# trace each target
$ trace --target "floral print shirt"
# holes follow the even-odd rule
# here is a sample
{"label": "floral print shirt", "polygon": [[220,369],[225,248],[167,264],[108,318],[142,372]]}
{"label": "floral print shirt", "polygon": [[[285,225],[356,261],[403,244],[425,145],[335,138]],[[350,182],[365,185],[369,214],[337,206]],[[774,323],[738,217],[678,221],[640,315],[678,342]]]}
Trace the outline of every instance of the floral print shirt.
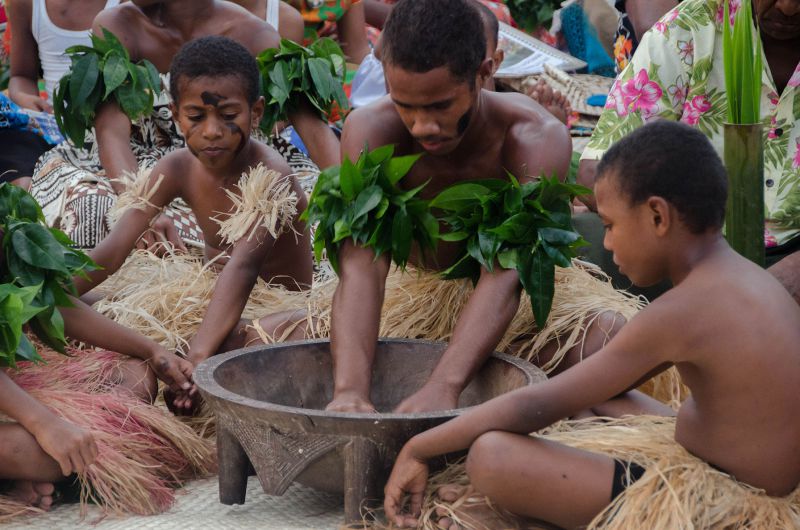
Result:
{"label": "floral print shirt", "polygon": [[[598,160],[612,144],[649,120],[660,118],[681,121],[698,128],[709,137],[721,157],[723,153],[723,125],[727,117],[722,45],[723,0],[687,0],[667,14],[644,35],[631,61],[617,78],[608,97],[606,106],[590,141],[581,159]],[[800,235],[800,63],[796,68],[783,93],[778,95],[766,58],[763,57],[764,70],[762,78],[761,115],[764,126],[764,163],[766,224],[765,238],[767,247],[780,245]],[[731,18],[741,5],[740,0],[731,0]]]}

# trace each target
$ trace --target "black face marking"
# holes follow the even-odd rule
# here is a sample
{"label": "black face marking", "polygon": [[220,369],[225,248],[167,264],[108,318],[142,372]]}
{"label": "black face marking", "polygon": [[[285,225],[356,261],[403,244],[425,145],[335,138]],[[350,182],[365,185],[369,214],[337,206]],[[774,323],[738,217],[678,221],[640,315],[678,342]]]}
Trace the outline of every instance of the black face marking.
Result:
{"label": "black face marking", "polygon": [[457,127],[457,132],[459,136],[463,135],[467,128],[471,120],[473,109],[471,108],[458,120]]}
{"label": "black face marking", "polygon": [[232,122],[226,122],[225,124],[227,128],[228,128],[232,135],[239,135],[240,139],[236,149],[237,154],[242,151],[246,143],[246,138],[244,133],[240,127],[236,123]]}
{"label": "black face marking", "polygon": [[201,92],[201,98],[204,104],[213,106],[217,107],[222,99],[226,99],[223,96],[205,91]]}

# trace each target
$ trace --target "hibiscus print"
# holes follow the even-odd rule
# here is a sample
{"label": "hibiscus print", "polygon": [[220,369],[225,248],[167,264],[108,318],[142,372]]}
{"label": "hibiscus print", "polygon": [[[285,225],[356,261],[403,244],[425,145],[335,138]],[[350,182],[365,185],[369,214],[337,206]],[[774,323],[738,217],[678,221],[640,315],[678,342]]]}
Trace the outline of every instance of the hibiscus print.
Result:
{"label": "hibiscus print", "polygon": [[680,41],[680,39],[677,43],[678,52],[679,56],[684,63],[690,66],[693,64],[694,50],[694,40],[684,41]]}
{"label": "hibiscus print", "polygon": [[765,227],[764,233],[765,245],[768,248],[777,246],[778,244],[776,237]]}
{"label": "hibiscus print", "polygon": [[792,163],[792,167],[795,168],[800,168],[800,139],[799,137],[796,141],[796,146],[795,155]]}
{"label": "hibiscus print", "polygon": [[662,17],[653,27],[654,30],[661,34],[665,34],[667,30],[669,23],[675,20],[678,16],[678,12],[677,8],[675,8]]}
{"label": "hibiscus print", "polygon": [[688,95],[689,88],[688,86],[682,77],[678,77],[675,84],[668,87],[668,93],[674,106],[677,107],[682,107]]}
{"label": "hibiscus print", "polygon": [[[729,13],[729,24],[733,27],[736,13],[737,13],[741,5],[741,0],[730,0]],[[716,17],[716,21],[717,25],[721,25],[724,17],[724,12],[725,0],[721,0],[719,6]]]}
{"label": "hibiscus print", "polygon": [[700,117],[711,109],[711,104],[706,95],[698,95],[695,96],[684,104],[684,112],[681,121],[689,125],[694,126],[698,124]]}
{"label": "hibiscus print", "polygon": [[655,114],[658,109],[658,103],[663,93],[662,88],[654,81],[650,79],[646,70],[642,68],[633,78],[619,84],[617,93],[614,97],[614,106],[621,117],[633,112],[640,112],[643,119],[647,119]]}

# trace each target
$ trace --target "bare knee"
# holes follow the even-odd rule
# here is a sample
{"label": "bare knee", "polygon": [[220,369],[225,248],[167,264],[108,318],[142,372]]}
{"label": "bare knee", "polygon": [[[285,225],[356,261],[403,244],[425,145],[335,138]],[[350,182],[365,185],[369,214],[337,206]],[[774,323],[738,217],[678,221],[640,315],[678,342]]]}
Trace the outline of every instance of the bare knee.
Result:
{"label": "bare knee", "polygon": [[157,378],[146,362],[135,359],[131,359],[123,361],[119,368],[121,375],[120,387],[132,393],[136,398],[149,403],[153,403],[158,393],[158,382]]}
{"label": "bare knee", "polygon": [[500,431],[489,431],[479,436],[470,447],[466,463],[466,470],[472,484],[481,492],[488,494],[489,492],[485,490],[492,477],[496,478],[502,464],[502,455],[506,454],[512,434]]}
{"label": "bare knee", "polygon": [[278,313],[264,317],[255,322],[248,329],[246,337],[246,345],[262,343],[269,344],[307,338],[312,335],[312,325],[305,310],[297,310]]}

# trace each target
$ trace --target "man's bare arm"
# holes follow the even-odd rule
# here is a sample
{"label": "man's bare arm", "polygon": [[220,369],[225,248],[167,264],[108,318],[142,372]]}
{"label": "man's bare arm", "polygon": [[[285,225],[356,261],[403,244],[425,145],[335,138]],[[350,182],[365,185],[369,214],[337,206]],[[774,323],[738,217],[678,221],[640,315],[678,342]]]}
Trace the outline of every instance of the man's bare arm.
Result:
{"label": "man's bare arm", "polygon": [[497,265],[493,273],[483,268],[475,289],[458,318],[451,341],[422,390],[410,397],[397,407],[396,412],[413,412],[425,410],[455,408],[459,396],[497,346],[515,315],[519,304],[521,287],[516,270],[504,270]]}
{"label": "man's bare arm", "polygon": [[125,183],[119,179],[125,171],[136,174],[138,168],[138,164],[130,145],[132,126],[129,118],[125,115],[116,102],[110,101],[101,104],[97,110],[95,121],[95,131],[101,165],[105,170],[115,193],[120,194],[125,191]]}
{"label": "man's bare arm", "polygon": [[290,112],[288,117],[300,136],[309,152],[310,157],[320,169],[324,169],[339,164],[341,160],[339,154],[340,148],[339,141],[335,134],[309,102],[303,101],[296,110]]}
{"label": "man's bare arm", "polygon": [[38,47],[31,30],[32,5],[31,0],[14,0],[7,2],[7,8],[10,25],[14,27],[11,38],[11,58],[9,87],[9,96],[16,103],[22,107],[39,111],[53,112],[49,103],[40,97],[37,83],[39,68]]}
{"label": "man's bare arm", "polygon": [[678,5],[677,0],[626,0],[625,5],[626,12],[633,26],[636,38],[640,40],[646,31],[650,29],[662,16]]}

